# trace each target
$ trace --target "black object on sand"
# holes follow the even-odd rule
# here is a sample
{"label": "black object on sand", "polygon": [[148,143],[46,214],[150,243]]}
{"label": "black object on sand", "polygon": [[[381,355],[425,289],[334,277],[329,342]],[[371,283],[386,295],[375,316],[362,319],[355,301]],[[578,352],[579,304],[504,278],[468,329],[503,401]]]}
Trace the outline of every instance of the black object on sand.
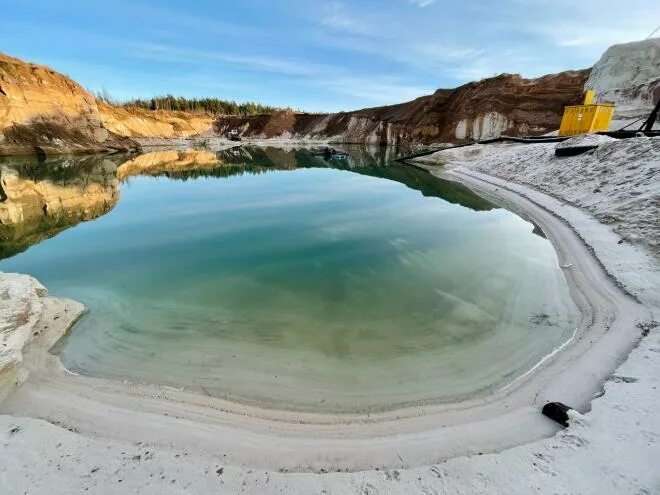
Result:
{"label": "black object on sand", "polygon": [[555,148],[555,155],[559,157],[576,156],[596,149],[599,145],[581,145],[583,146],[560,147]]}
{"label": "black object on sand", "polygon": [[565,427],[569,427],[568,420],[568,412],[571,408],[562,403],[558,402],[550,402],[544,405],[542,410],[542,414],[560,424]]}

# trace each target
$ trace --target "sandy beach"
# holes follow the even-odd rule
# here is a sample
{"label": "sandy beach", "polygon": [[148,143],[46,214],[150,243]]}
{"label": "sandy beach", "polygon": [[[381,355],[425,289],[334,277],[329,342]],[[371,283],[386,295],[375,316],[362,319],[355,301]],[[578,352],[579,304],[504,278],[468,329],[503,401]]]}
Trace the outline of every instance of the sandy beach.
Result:
{"label": "sandy beach", "polygon": [[[608,227],[578,209],[531,188],[460,167],[432,171],[465,184],[484,197],[539,224],[555,248],[573,297],[583,316],[574,336],[524,375],[489,397],[452,404],[424,405],[365,415],[336,415],[260,409],[168,388],[71,375],[48,350],[67,330],[82,311],[80,304],[34,293],[31,338],[23,350],[22,370],[29,373],[25,382],[0,405],[3,445],[7,453],[0,467],[3,485],[33,487],[33,494],[51,489],[53,473],[59,490],[111,493],[117,485],[143,493],[191,491],[209,491],[220,484],[230,493],[276,493],[286,488],[287,493],[308,493],[311,487],[331,493],[388,493],[388,485],[409,493],[468,493],[470,484],[459,484],[470,473],[481,472],[487,491],[498,492],[497,483],[508,483],[513,493],[526,493],[527,485],[515,484],[508,476],[524,473],[531,481],[541,465],[571,486],[580,468],[539,458],[535,450],[570,449],[572,454],[608,471],[596,458],[610,454],[596,445],[585,447],[589,434],[605,440],[612,432],[596,430],[592,423],[612,421],[612,411],[603,403],[623,400],[618,393],[630,392],[632,380],[608,381],[604,397],[602,384],[613,377],[628,375],[616,367],[640,369],[638,361],[658,346],[653,330],[625,364],[624,360],[657,318],[656,291],[660,284],[657,268],[637,263],[634,277],[628,275],[636,246],[622,245]],[[562,401],[579,411],[566,431],[540,414],[541,407],[548,401]],[[656,396],[650,366],[645,376],[635,377],[634,387],[647,387],[649,402]],[[650,468],[629,486],[652,488],[658,481]],[[2,284],[31,284],[29,277],[2,274]],[[79,462],[90,466],[87,474],[78,468]],[[657,452],[655,440],[644,447]],[[506,460],[507,470],[497,466]]]}

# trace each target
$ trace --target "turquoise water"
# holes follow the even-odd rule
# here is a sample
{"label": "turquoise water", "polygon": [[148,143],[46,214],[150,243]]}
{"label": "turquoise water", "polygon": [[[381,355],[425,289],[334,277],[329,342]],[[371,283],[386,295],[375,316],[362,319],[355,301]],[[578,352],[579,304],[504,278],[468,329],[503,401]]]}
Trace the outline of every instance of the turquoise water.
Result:
{"label": "turquoise water", "polygon": [[[179,386],[208,395],[279,408],[344,412],[385,409],[413,403],[458,400],[500,387],[524,372],[571,335],[578,317],[551,245],[532,224],[483,200],[463,187],[372,155],[335,167],[304,152],[252,149],[249,154],[226,159],[219,169],[131,176],[119,184],[121,198],[109,213],[61,232],[0,263],[0,270],[30,273],[57,295],[82,301],[89,311],[55,350],[69,370],[88,375]],[[236,174],[223,177],[231,160]]]}

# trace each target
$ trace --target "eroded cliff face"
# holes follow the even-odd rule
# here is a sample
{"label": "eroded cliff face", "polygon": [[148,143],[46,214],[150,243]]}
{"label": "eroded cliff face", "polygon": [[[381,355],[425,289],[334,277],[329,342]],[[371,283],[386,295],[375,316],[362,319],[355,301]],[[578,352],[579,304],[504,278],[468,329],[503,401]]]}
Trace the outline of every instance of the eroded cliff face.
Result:
{"label": "eroded cliff face", "polygon": [[136,108],[125,108],[107,104],[99,101],[98,106],[103,125],[110,131],[118,135],[133,138],[148,137],[167,138],[186,137],[203,134],[212,130],[213,118],[209,116],[199,115],[182,112],[162,111],[164,110],[152,111]]}
{"label": "eroded cliff face", "polygon": [[316,140],[373,145],[407,143],[413,141],[408,138],[409,133],[404,125],[380,120],[368,111],[363,114],[357,112],[330,114],[315,114],[297,113],[290,111],[285,111],[272,114],[245,117],[227,116],[218,118],[214,123],[214,132],[219,135],[224,135],[231,130],[236,129],[244,137],[264,139],[295,139]]}
{"label": "eroded cliff face", "polygon": [[589,74],[589,69],[580,71],[570,71],[549,75],[534,79],[527,79],[515,74],[504,74],[478,82],[467,84],[457,89],[443,102],[436,107],[440,132],[440,140],[487,139],[507,135],[540,135],[558,129],[566,105],[582,103],[584,86]]}
{"label": "eroded cliff face", "polygon": [[30,153],[35,151],[35,146],[41,152],[68,152],[128,149],[135,147],[133,143],[109,132],[102,122],[94,96],[71,79],[47,67],[28,63],[0,53],[0,154]]}
{"label": "eroded cliff face", "polygon": [[116,165],[108,159],[90,156],[86,158],[70,159],[62,159],[45,163],[31,162],[24,164],[0,165],[0,259],[17,253],[38,242],[78,223],[96,218],[110,211],[119,199],[119,182],[116,176]]}
{"label": "eroded cliff face", "polygon": [[533,79],[525,79],[517,75],[506,74],[465,85],[455,89],[441,89],[430,95],[402,104],[331,114],[310,114],[287,111],[249,117],[224,116],[216,119],[198,114],[123,108],[96,101],[94,97],[71,79],[46,67],[31,64],[0,54],[0,153],[16,153],[38,149],[46,152],[91,151],[103,149],[127,149],[136,146],[130,138],[178,138],[199,135],[223,135],[231,129],[238,129],[243,136],[256,138],[307,139],[366,144],[424,144],[496,137],[503,134],[536,136],[558,128],[565,105],[580,103],[589,70],[569,71]]}
{"label": "eroded cliff face", "polygon": [[563,72],[534,79],[525,79],[518,75],[506,74],[465,85],[452,90],[441,89],[430,95],[402,104],[334,114],[310,114],[286,112],[250,117],[223,117],[216,120],[214,127],[215,132],[221,134],[237,128],[243,136],[259,138],[288,138],[328,140],[335,142],[375,144],[406,144],[461,141],[468,139],[486,139],[504,135],[540,135],[558,128],[565,106],[582,102],[584,85],[589,75],[589,70]]}

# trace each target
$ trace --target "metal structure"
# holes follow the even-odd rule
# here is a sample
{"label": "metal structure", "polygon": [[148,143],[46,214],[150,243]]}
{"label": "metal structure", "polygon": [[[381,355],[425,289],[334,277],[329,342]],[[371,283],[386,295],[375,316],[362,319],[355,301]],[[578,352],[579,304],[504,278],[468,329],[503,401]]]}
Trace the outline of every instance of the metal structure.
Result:
{"label": "metal structure", "polygon": [[595,93],[592,89],[585,92],[585,99],[583,104],[570,106],[565,107],[564,114],[560,125],[559,136],[569,136],[587,133],[601,132],[608,131],[614,112],[615,105],[611,103],[595,103]]}
{"label": "metal structure", "polygon": [[653,128],[656,121],[660,112],[660,98],[655,107],[647,119],[644,123],[640,128],[639,131],[646,133],[649,133],[653,131]]}
{"label": "metal structure", "polygon": [[233,129],[227,133],[227,139],[231,141],[240,141],[242,140],[240,135],[237,129]]}

